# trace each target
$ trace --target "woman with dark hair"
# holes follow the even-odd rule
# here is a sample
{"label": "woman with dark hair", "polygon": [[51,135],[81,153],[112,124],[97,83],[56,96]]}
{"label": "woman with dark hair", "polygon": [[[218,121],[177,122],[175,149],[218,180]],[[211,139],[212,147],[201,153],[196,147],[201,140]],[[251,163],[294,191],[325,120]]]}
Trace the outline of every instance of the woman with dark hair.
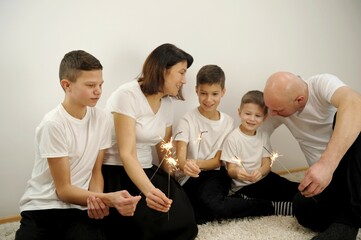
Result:
{"label": "woman with dark hair", "polygon": [[152,51],[144,63],[142,73],[138,79],[124,84],[112,93],[106,104],[106,108],[113,116],[114,121],[113,138],[113,146],[108,152],[103,165],[104,183],[104,191],[109,192],[126,188],[133,195],[141,194],[142,198],[138,204],[133,217],[124,217],[112,209],[106,220],[106,227],[109,239],[123,239],[124,235],[133,239],[177,239],[182,240],[195,238],[198,231],[190,202],[182,188],[173,178],[169,178],[167,162],[163,161],[159,169],[153,165],[152,148],[156,148],[160,164],[165,152],[162,151],[161,144],[169,141],[172,135],[173,110],[172,99],[183,99],[182,92],[182,85],[186,83],[185,75],[193,60],[192,56],[171,44],[163,44]]}

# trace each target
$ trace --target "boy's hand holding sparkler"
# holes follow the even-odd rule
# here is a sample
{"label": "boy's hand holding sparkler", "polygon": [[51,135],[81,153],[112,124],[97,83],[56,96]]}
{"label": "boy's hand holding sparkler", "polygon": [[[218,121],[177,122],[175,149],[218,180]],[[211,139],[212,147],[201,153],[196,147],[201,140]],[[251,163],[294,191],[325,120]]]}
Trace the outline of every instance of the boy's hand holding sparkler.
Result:
{"label": "boy's hand holding sparkler", "polygon": [[199,172],[200,174],[201,170],[199,167],[197,163],[197,160],[189,159],[187,159],[184,164],[182,168],[184,173],[188,176],[193,177],[199,177]]}
{"label": "boy's hand holding sparkler", "polygon": [[243,181],[247,181],[251,182],[251,181],[253,178],[252,174],[249,174],[243,167],[239,166],[237,166],[236,174],[236,178],[239,180]]}

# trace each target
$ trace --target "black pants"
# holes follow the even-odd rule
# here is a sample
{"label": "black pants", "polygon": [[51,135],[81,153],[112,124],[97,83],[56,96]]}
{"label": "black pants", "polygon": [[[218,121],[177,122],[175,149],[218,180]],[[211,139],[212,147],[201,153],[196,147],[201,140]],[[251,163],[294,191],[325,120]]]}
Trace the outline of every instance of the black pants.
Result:
{"label": "black pants", "polygon": [[320,194],[311,198],[306,198],[300,194],[296,195],[293,203],[295,216],[296,216],[300,224],[311,229],[319,231],[323,231],[328,228],[331,223],[341,223],[356,227],[357,228],[361,227],[361,133],[359,135],[353,144],[348,150],[340,162],[334,173],[331,181],[327,188]]}
{"label": "black pants", "polygon": [[[110,215],[105,218],[105,228],[108,239],[138,239],[157,239],[188,240],[193,239],[197,236],[198,230],[195,220],[192,207],[186,194],[177,181],[164,172],[160,168],[151,180],[154,186],[160,189],[163,193],[167,195],[169,189],[169,198],[173,200],[171,207],[168,213],[159,212],[152,209],[147,206],[145,196],[141,194],[142,198],[137,205],[135,213],[133,217],[125,217],[121,215],[113,208],[110,209]],[[125,189],[133,196],[140,194],[140,190],[136,187],[130,179],[122,166],[115,166],[103,165],[102,169],[104,178],[104,192],[116,191]],[[144,170],[150,179],[156,171],[156,167]]]}
{"label": "black pants", "polygon": [[[200,224],[217,219],[238,218],[252,216],[265,216],[274,214],[274,210],[271,201],[259,198],[245,199],[236,195],[234,196],[227,196],[230,188],[231,180],[228,176],[226,171],[223,167],[219,170],[201,171],[199,178],[191,178],[185,183],[183,187],[187,193],[192,203],[198,225]],[[297,190],[297,184],[295,183],[293,194],[294,195]]]}
{"label": "black pants", "polygon": [[273,172],[270,172],[269,174],[259,181],[253,184],[244,187],[240,189],[237,193],[246,195],[247,197],[256,198],[273,201],[286,201],[292,202],[295,196],[299,192],[298,187],[299,183],[290,181],[288,179],[284,178]]}
{"label": "black pants", "polygon": [[22,211],[21,215],[22,219],[21,220],[20,228],[17,230],[15,238],[17,240],[75,240],[83,239],[92,240],[105,240],[106,238],[101,226],[102,222],[101,220],[97,220],[89,219],[86,211],[75,209],[51,209],[47,210]]}

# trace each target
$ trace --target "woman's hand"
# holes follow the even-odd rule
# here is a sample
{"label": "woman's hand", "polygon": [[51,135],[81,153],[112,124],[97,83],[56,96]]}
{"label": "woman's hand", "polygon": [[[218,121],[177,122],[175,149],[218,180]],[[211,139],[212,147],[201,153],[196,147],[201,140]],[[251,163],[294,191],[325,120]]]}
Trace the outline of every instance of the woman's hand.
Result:
{"label": "woman's hand", "polygon": [[168,212],[171,206],[172,202],[172,200],[166,197],[166,195],[159,189],[154,187],[146,194],[146,198],[147,206],[155,210],[162,212]]}

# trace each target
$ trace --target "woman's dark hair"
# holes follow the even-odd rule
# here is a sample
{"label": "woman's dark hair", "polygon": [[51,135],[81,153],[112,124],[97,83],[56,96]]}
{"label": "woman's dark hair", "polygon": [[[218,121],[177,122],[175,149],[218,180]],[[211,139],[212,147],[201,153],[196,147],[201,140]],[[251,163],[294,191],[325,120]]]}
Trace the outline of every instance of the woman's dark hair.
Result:
{"label": "woman's dark hair", "polygon": [[[146,95],[151,95],[163,91],[164,81],[164,74],[165,70],[169,69],[176,64],[180,62],[187,61],[187,69],[191,66],[193,62],[193,57],[189,54],[172,44],[167,43],[159,46],[151,52],[145,61],[143,67],[142,73],[138,80],[141,84],[142,92]],[[182,89],[180,89],[176,98],[180,99],[184,99],[182,95]]]}

